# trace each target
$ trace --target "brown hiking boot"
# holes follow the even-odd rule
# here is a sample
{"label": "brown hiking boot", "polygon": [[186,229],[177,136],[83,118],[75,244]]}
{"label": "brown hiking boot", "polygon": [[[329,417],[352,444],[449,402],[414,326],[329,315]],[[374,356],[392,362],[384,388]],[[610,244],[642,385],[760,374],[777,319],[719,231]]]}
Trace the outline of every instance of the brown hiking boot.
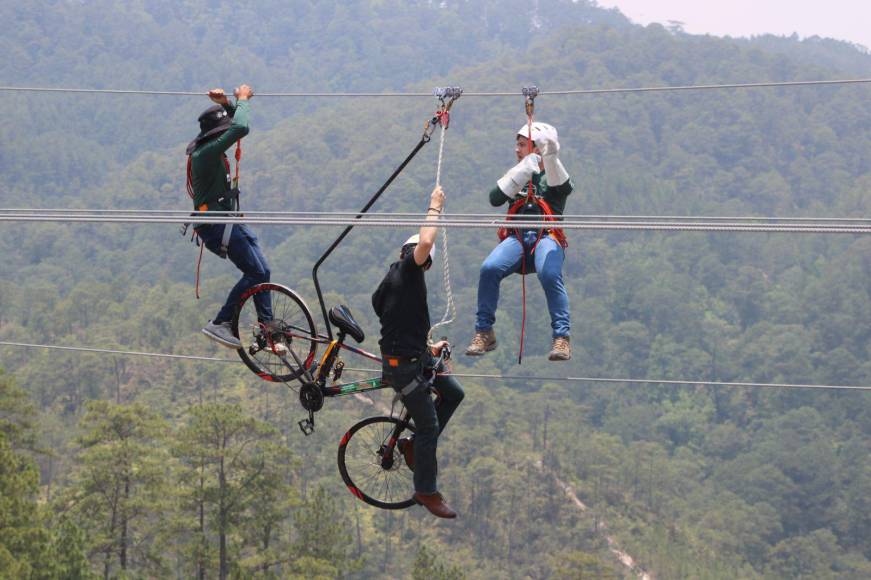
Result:
{"label": "brown hiking boot", "polygon": [[571,351],[570,338],[567,336],[563,337],[557,337],[553,339],[553,346],[548,358],[551,361],[565,361],[571,359]]}
{"label": "brown hiking boot", "polygon": [[491,329],[486,331],[480,331],[476,332],[470,344],[464,353],[468,356],[480,356],[496,348],[495,330]]}
{"label": "brown hiking boot", "polygon": [[403,456],[406,464],[411,471],[414,471],[414,440],[409,437],[399,438],[397,444],[397,448]]}
{"label": "brown hiking boot", "polygon": [[450,508],[440,493],[427,494],[419,492],[415,492],[413,498],[417,503],[424,506],[431,513],[437,517],[451,519],[457,517],[457,513]]}

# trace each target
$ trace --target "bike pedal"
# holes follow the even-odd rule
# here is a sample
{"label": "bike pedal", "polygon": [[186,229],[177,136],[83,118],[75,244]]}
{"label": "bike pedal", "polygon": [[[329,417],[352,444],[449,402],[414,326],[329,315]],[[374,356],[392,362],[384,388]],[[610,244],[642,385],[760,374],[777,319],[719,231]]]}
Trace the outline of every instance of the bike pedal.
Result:
{"label": "bike pedal", "polygon": [[307,418],[298,422],[299,427],[305,436],[309,436],[313,433],[315,428],[313,420]]}

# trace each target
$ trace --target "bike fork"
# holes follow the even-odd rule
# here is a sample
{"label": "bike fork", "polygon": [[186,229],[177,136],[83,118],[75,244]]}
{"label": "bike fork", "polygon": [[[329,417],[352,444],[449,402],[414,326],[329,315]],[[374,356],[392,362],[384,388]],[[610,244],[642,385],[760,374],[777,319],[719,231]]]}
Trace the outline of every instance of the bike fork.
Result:
{"label": "bike fork", "polygon": [[408,422],[403,413],[400,417],[400,422],[394,428],[386,443],[382,445],[381,454],[381,467],[384,469],[391,469],[393,465],[395,453],[401,433],[407,428]]}

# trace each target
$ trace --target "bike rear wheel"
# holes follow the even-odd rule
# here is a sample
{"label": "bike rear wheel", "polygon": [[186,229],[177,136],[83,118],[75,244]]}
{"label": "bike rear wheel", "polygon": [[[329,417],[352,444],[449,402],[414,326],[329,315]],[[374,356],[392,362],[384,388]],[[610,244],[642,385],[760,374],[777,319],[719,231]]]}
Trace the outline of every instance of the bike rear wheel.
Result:
{"label": "bike rear wheel", "polygon": [[364,419],[351,427],[341,440],[338,451],[338,467],[343,480],[353,495],[368,504],[383,509],[403,509],[416,504],[412,497],[414,488],[412,471],[406,464],[395,442],[401,437],[413,435],[414,427],[394,417],[381,416]]}
{"label": "bike rear wheel", "polygon": [[[283,382],[295,379],[314,364],[317,351],[317,333],[311,313],[302,298],[291,289],[281,285],[270,283],[264,283],[252,287],[243,294],[232,321],[232,330],[242,344],[238,352],[243,361],[252,371],[265,380]],[[273,321],[265,323],[260,320],[255,303],[268,294],[271,300]]]}

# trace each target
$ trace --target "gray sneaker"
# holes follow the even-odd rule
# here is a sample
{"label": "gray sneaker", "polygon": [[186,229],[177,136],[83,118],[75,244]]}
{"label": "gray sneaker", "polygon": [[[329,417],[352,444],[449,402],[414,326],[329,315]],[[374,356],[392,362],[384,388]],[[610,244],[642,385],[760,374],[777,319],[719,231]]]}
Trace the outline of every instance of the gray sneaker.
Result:
{"label": "gray sneaker", "polygon": [[215,324],[210,320],[202,330],[202,333],[212,340],[228,348],[237,349],[241,348],[241,343],[239,339],[233,335],[230,322]]}

